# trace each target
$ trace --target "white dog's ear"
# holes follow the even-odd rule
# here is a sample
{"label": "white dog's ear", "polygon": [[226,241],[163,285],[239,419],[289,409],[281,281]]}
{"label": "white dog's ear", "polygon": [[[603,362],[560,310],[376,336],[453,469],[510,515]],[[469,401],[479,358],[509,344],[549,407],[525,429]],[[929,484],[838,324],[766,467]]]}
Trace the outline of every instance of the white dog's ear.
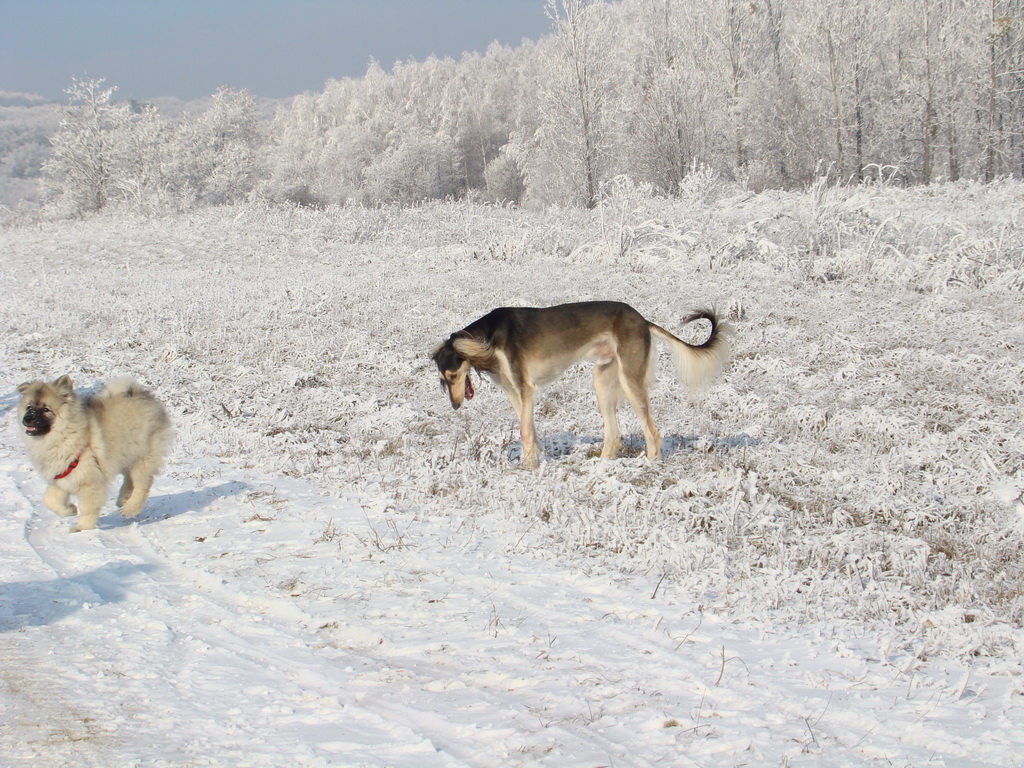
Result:
{"label": "white dog's ear", "polygon": [[73,392],[73,385],[71,377],[68,375],[64,375],[59,378],[53,383],[53,387],[57,390],[57,392],[63,396],[70,396]]}
{"label": "white dog's ear", "polygon": [[29,388],[33,385],[33,382],[26,382],[17,386],[16,391],[21,394],[25,394]]}

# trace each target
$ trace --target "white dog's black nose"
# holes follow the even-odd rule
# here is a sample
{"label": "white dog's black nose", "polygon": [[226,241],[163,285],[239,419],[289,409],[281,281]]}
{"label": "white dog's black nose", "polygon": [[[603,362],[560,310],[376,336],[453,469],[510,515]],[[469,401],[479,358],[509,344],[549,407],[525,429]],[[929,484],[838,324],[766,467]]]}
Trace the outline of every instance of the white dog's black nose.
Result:
{"label": "white dog's black nose", "polygon": [[22,421],[24,427],[27,434],[32,435],[38,435],[45,434],[49,431],[51,424],[45,409],[32,407],[28,407],[25,411]]}

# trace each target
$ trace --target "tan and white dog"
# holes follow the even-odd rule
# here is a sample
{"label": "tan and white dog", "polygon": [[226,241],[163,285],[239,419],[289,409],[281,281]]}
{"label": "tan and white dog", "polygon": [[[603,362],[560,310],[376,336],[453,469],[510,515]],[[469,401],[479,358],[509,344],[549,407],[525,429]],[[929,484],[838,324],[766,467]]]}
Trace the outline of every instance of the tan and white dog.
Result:
{"label": "tan and white dog", "polygon": [[[52,511],[62,517],[80,515],[74,531],[94,529],[106,497],[109,482],[118,475],[125,475],[117,500],[120,515],[128,518],[138,515],[148,497],[155,474],[160,471],[172,438],[170,421],[161,403],[148,392],[129,379],[115,381],[90,398],[76,395],[70,376],[63,376],[53,382],[35,381],[22,384],[17,388],[21,395],[18,416],[29,457],[48,483],[43,502]],[[79,507],[70,503],[70,495],[77,495]]]}
{"label": "tan and white dog", "polygon": [[636,413],[644,434],[648,460],[660,458],[662,441],[649,413],[648,388],[655,357],[652,353],[652,336],[670,345],[680,381],[696,396],[717,376],[729,359],[732,328],[709,310],[699,310],[684,318],[683,325],[700,319],[710,323],[710,335],[702,344],[689,344],[647,319],[627,304],[609,301],[593,301],[540,308],[498,307],[451,336],[432,353],[443,386],[455,410],[474,395],[470,372],[472,368],[490,377],[507,394],[520,423],[524,466],[537,467],[541,452],[533,420],[534,399],[537,388],[558,378],[569,367],[585,359],[595,359],[594,385],[604,425],[603,459],[617,457],[621,439],[615,411],[624,397]]}

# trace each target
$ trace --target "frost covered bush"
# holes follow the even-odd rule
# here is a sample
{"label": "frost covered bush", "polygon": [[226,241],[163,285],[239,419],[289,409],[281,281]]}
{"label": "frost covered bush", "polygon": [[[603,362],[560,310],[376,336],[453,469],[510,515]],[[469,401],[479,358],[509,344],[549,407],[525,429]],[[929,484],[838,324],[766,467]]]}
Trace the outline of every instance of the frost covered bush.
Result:
{"label": "frost covered bush", "polygon": [[50,212],[59,216],[81,216],[113,207],[123,207],[139,213],[159,213],[189,209],[197,205],[218,205],[245,200],[257,185],[261,171],[256,159],[265,136],[257,118],[253,99],[248,93],[222,88],[212,98],[211,105],[195,118],[185,114],[174,121],[163,119],[153,107],[113,101],[116,88],[104,88],[102,80],[75,80],[67,91],[69,98],[58,132],[50,139],[54,150],[43,167],[43,194]]}
{"label": "frost covered bush", "polygon": [[363,185],[360,197],[370,205],[382,203],[415,204],[425,201],[456,197],[461,189],[457,173],[457,154],[454,141],[445,137],[431,135],[424,131],[415,131],[408,135],[402,136],[388,149],[363,170]]}

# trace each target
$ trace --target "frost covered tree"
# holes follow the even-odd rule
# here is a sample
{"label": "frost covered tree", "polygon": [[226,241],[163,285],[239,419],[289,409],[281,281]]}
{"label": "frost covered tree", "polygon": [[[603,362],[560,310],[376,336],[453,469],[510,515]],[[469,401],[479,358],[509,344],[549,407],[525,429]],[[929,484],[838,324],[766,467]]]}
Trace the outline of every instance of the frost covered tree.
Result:
{"label": "frost covered tree", "polygon": [[372,64],[364,79],[329,80],[323,92],[318,94],[309,93],[296,97],[288,108],[280,108],[275,116],[265,150],[266,179],[261,186],[261,194],[270,199],[310,206],[337,204],[355,200],[360,194],[363,172],[383,150],[385,131],[378,124],[378,106],[367,94],[374,88],[369,84],[379,78],[386,80],[387,76],[377,65]]}
{"label": "frost covered tree", "polygon": [[151,210],[237,202],[256,192],[263,198],[306,205],[408,203],[447,197],[594,207],[612,180],[626,178],[637,187],[675,195],[695,168],[755,188],[804,186],[821,175],[852,182],[876,177],[910,184],[961,178],[993,180],[1002,175],[1024,176],[1024,0],[719,0],[546,0],[552,33],[516,48],[493,45],[483,54],[395,63],[389,71],[372,62],[363,77],[329,81],[322,92],[299,95],[265,126],[249,94],[221,88],[206,111],[167,121],[151,109],[117,104],[99,81],[75,81],[45,174],[49,197],[75,215],[118,203]]}
{"label": "frost covered tree", "polygon": [[364,170],[363,200],[370,204],[393,202],[404,204],[413,204],[429,200],[443,199],[456,196],[460,187],[460,179],[457,169],[457,149],[452,138],[422,130],[415,130],[409,134],[393,139],[392,147],[376,159],[374,163]]}
{"label": "frost covered tree", "polygon": [[510,189],[504,180],[497,182],[501,188],[491,188],[492,181],[516,171],[502,152],[512,130],[522,119],[522,112],[530,102],[529,96],[521,88],[521,62],[527,57],[526,46],[517,51],[493,42],[484,55],[466,54],[460,62],[447,93],[445,118],[441,126],[442,131],[453,138],[457,146],[459,169],[462,176],[462,194],[469,195],[481,190],[489,200],[508,200]]}
{"label": "frost covered tree", "polygon": [[711,164],[722,167],[728,152],[727,104],[723,96],[726,90],[724,59],[721,48],[715,45],[715,13],[707,8],[685,9],[678,0],[630,0],[623,4],[618,26],[632,30],[631,35],[620,35],[621,59],[633,62],[631,75],[621,89],[623,130],[617,153],[622,160],[620,170],[638,182],[649,183],[662,192],[672,194],[696,166]]}
{"label": "frost covered tree", "polygon": [[196,203],[218,205],[245,199],[254,188],[262,172],[258,161],[265,133],[256,115],[255,101],[247,91],[237,91],[222,87],[214,94],[211,106],[196,118],[182,120],[175,138],[175,182],[185,195],[192,198]]}
{"label": "frost covered tree", "polygon": [[616,77],[615,56],[608,53],[615,48],[615,32],[609,6],[593,0],[549,0],[548,11],[554,25],[553,36],[537,49],[542,59],[541,80],[537,97],[537,126],[532,132],[520,131],[516,155],[524,173],[529,195],[536,200],[568,202],[593,207],[598,203],[601,183],[614,176],[614,137],[618,86],[621,81]]}
{"label": "frost covered tree", "polygon": [[101,210],[117,197],[114,187],[114,180],[123,162],[123,149],[116,137],[125,131],[133,120],[129,105],[112,101],[117,87],[103,88],[104,79],[74,79],[66,92],[69,101],[64,108],[59,131],[51,138],[52,152],[44,167],[43,187],[45,199],[70,215],[78,215]]}
{"label": "frost covered tree", "polygon": [[1024,177],[1024,0],[990,0],[987,10],[987,23],[989,30],[986,40],[987,63],[984,154],[985,158],[984,177],[988,182],[1001,173]]}
{"label": "frost covered tree", "polygon": [[172,159],[174,136],[173,126],[161,117],[154,106],[145,105],[132,109],[132,119],[111,129],[109,139],[117,149],[117,165],[112,168],[110,186],[111,190],[110,203],[126,204],[136,209],[150,213],[176,208]]}
{"label": "frost covered tree", "polygon": [[261,190],[268,198],[315,205],[355,202],[374,204],[469,196],[486,186],[485,169],[498,155],[507,140],[522,100],[510,49],[492,45],[487,55],[466,54],[461,62],[432,58],[424,62],[397,63],[389,73],[372,61],[364,78],[329,81],[322,95],[304,94],[276,115],[266,153],[269,175]]}
{"label": "frost covered tree", "polygon": [[498,156],[489,162],[484,170],[484,179],[487,199],[492,202],[518,204],[522,202],[526,193],[525,181],[521,167],[510,151],[511,145],[505,145],[499,152]]}
{"label": "frost covered tree", "polygon": [[[405,200],[411,195],[472,196],[546,204],[595,205],[608,182],[621,176],[671,195],[693,169],[708,169],[756,188],[804,186],[821,173],[847,180],[881,177],[911,182],[1024,173],[1024,66],[1022,0],[912,0],[896,5],[879,0],[728,0],[710,4],[692,0],[548,0],[553,32],[536,43],[448,60],[398,63],[390,73],[373,64],[364,78],[330,84],[323,94],[302,99],[275,125],[271,196],[331,202]],[[424,173],[429,147],[438,153],[436,171],[453,162],[454,175]],[[401,177],[404,162],[417,184],[406,184]]]}
{"label": "frost covered tree", "polygon": [[197,117],[182,116],[176,123],[163,119],[154,107],[113,102],[114,88],[102,88],[102,80],[75,80],[68,90],[69,98],[59,130],[52,138],[53,152],[44,167],[44,187],[48,201],[69,215],[79,215],[121,204],[145,211],[178,210],[197,204],[222,204],[246,198],[262,172],[259,153],[265,131],[257,118],[254,102],[248,93],[221,89],[213,98],[212,105]]}
{"label": "frost covered tree", "polygon": [[318,103],[324,96],[306,92],[294,98],[290,108],[279,108],[270,127],[268,140],[264,146],[262,162],[265,168],[265,177],[261,189],[263,196],[304,206],[316,207],[325,204],[327,196],[322,186],[323,175],[320,161],[326,141],[326,128]]}

